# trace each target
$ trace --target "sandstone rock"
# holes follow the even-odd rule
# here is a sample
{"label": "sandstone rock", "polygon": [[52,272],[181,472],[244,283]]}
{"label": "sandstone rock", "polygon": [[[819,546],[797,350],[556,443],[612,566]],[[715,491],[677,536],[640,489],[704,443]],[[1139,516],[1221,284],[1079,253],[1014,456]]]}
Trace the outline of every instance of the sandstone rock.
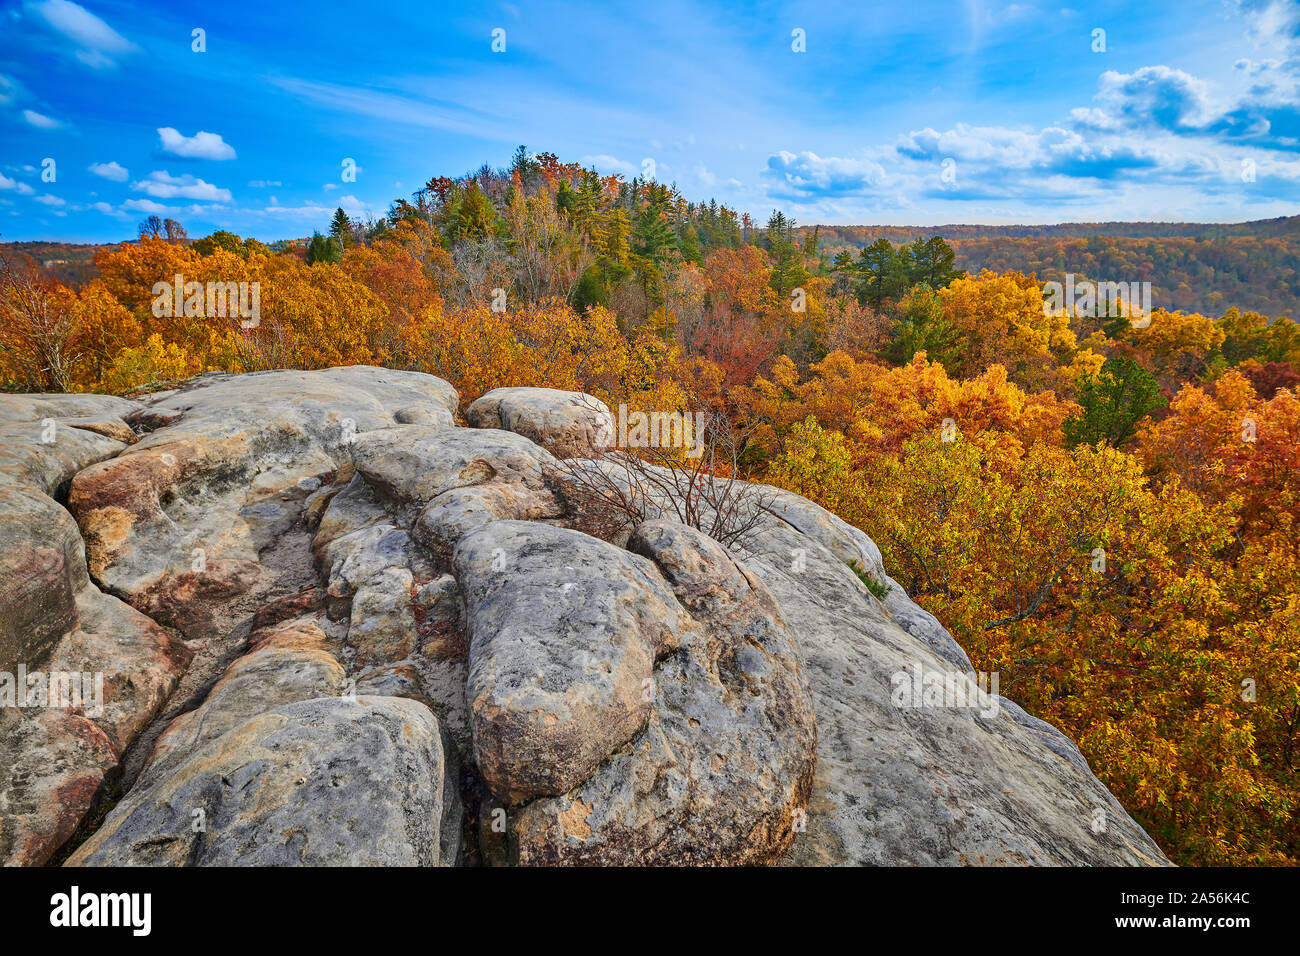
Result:
{"label": "sandstone rock", "polygon": [[80,536],[75,523],[65,510],[35,487],[18,485],[0,477],[0,591],[5,597],[0,609],[0,671],[12,672],[19,662],[34,665],[43,661],[60,638],[77,627],[76,594],[89,586]]}
{"label": "sandstone rock", "polygon": [[797,646],[768,590],[723,548],[694,529],[666,521],[652,521],[637,527],[628,546],[653,559],[700,627],[680,631],[680,646],[655,668],[652,714],[642,734],[603,763],[589,779],[559,798],[532,801],[518,811],[511,837],[522,864],[755,864],[770,861],[789,846],[800,823],[812,781],[817,735],[811,699],[800,667]]}
{"label": "sandstone rock", "polygon": [[589,394],[545,388],[507,387],[491,390],[472,403],[466,413],[467,422],[474,428],[502,429],[520,434],[544,448],[558,459],[596,457],[613,444],[616,424],[607,406]]}
{"label": "sandstone rock", "polygon": [[102,731],[86,718],[48,709],[18,712],[6,707],[0,710],[0,787],[0,866],[39,866],[45,863],[73,833],[93,803],[105,777],[117,763],[117,751]]}
{"label": "sandstone rock", "polygon": [[417,670],[408,663],[381,667],[369,670],[359,676],[356,681],[355,690],[358,695],[402,697],[417,701],[433,709],[434,705],[427,696]]}
{"label": "sandstone rock", "polygon": [[99,419],[103,417],[125,418],[139,412],[142,407],[138,402],[116,396],[93,394],[59,393],[29,393],[25,394],[0,394],[0,422],[40,422],[45,419],[80,418]]}
{"label": "sandstone rock", "polygon": [[402,503],[424,504],[452,489],[481,484],[490,480],[519,482],[539,487],[542,467],[554,458],[525,438],[506,431],[490,430],[449,429],[412,425],[378,430],[358,437],[354,451],[356,469],[381,495]]}
{"label": "sandstone rock", "polygon": [[692,623],[649,561],[578,532],[525,522],[503,521],[489,524],[463,538],[454,555],[455,574],[465,603],[470,669],[466,692],[477,761],[488,786],[511,803],[534,796],[564,793],[587,777],[597,764],[644,726],[650,711],[648,687],[655,657],[674,648]]}
{"label": "sandstone rock", "polygon": [[412,534],[416,541],[437,558],[448,562],[457,544],[468,533],[492,521],[505,520],[529,520],[536,521],[559,518],[564,512],[564,505],[550,491],[511,481],[494,481],[487,484],[451,489],[435,497],[421,513],[414,526]]}
{"label": "sandstone rock", "polygon": [[[1166,864],[1163,854],[1098,781],[1077,749],[1060,731],[993,694],[973,694],[974,707],[899,701],[897,676],[919,672],[955,689],[976,677],[961,646],[888,575],[873,541],[835,516],[792,493],[756,486],[746,492],[759,524],[727,548],[672,520],[646,520],[607,541],[581,534],[543,474],[557,456],[596,455],[605,419],[577,393],[501,388],[470,406],[471,429],[454,427],[455,390],[429,375],[362,368],[205,376],[137,402],[100,396],[0,396],[0,660],[105,675],[103,710],[0,712],[0,790],[0,861],[39,864],[59,849],[111,774],[132,788],[72,862],[98,864],[447,864],[461,859],[460,753],[481,828],[502,809],[508,833],[481,832],[484,857],[519,864]],[[672,493],[665,485],[648,508],[670,518]],[[573,464],[617,474],[617,455]],[[888,588],[877,600],[848,564]],[[134,606],[99,591],[91,576]],[[1093,832],[1098,807],[1108,827]]]}
{"label": "sandstone rock", "polygon": [[0,675],[13,680],[19,667],[41,676],[47,690],[76,688],[66,701],[58,691],[41,706],[66,708],[66,712],[0,709],[0,750],[8,779],[0,783],[0,861],[34,865],[45,862],[72,833],[125,748],[158,711],[191,660],[190,649],[147,618],[94,586],[88,576],[84,547],[75,521],[53,498],[79,470],[113,456],[127,445],[83,426],[134,408],[134,403],[105,396],[0,396],[0,595]]}
{"label": "sandstone rock", "polygon": [[187,757],[208,742],[221,736],[250,717],[291,702],[342,695],[345,685],[345,673],[338,661],[324,649],[300,646],[288,647],[272,638],[261,645],[259,649],[236,660],[213,687],[200,707],[175,718],[155,742],[149,760],[136,784],[146,786],[172,770]]}
{"label": "sandstone rock", "polygon": [[389,519],[388,513],[365,480],[358,475],[354,475],[345,486],[337,490],[327,500],[316,527],[312,546],[319,551],[336,538]]}
{"label": "sandstone rock", "polygon": [[409,406],[396,411],[393,417],[396,422],[404,424],[430,425],[442,427],[452,427],[454,423],[453,416],[448,410],[441,408],[431,408],[427,406]]}
{"label": "sandstone rock", "polygon": [[349,601],[366,581],[390,569],[402,569],[409,572],[424,559],[417,554],[406,530],[384,521],[338,537],[329,542],[321,552],[320,562],[326,581],[327,599],[334,602]]}
{"label": "sandstone rock", "polygon": [[249,653],[263,649],[296,650],[326,650],[330,640],[320,626],[310,621],[296,620],[252,632],[249,636],[248,647]]}
{"label": "sandstone rock", "polygon": [[85,430],[127,444],[133,444],[137,438],[130,425],[121,419],[114,416],[97,417],[87,416],[83,417],[63,418],[57,420],[58,425]]}
{"label": "sandstone rock", "polygon": [[[156,620],[183,628],[189,636],[208,636],[220,626],[211,610],[237,594],[269,589],[276,575],[259,564],[259,555],[292,525],[307,494],[302,480],[333,475],[350,460],[352,443],[365,431],[392,426],[396,410],[424,406],[449,421],[458,399],[449,384],[427,375],[359,367],[304,372],[288,371],[199,377],[191,386],[157,400],[150,406],[168,424],[153,431],[118,457],[79,472],[68,500],[85,536],[92,574]],[[202,574],[202,584],[186,576]]]}
{"label": "sandstone rock", "polygon": [[318,609],[323,605],[324,593],[318,585],[312,584],[263,605],[255,614],[250,627],[254,633],[270,628]]}
{"label": "sandstone rock", "polygon": [[879,549],[865,533],[808,500],[790,492],[768,486],[762,486],[768,498],[763,504],[766,510],[804,535],[820,543],[845,563],[856,561],[874,580],[887,586],[884,604],[894,622],[960,670],[974,672],[967,654],[934,617],[909,599],[904,588],[886,573]]}
{"label": "sandstone rock", "polygon": [[418,615],[425,621],[452,623],[458,621],[461,615],[461,599],[458,584],[452,574],[444,574],[421,586],[417,592],[415,601]]}
{"label": "sandstone rock", "polygon": [[162,707],[194,656],[189,646],[128,605],[89,586],[77,594],[78,626],[54,647],[45,666],[52,672],[103,675],[103,713],[84,713],[103,730],[120,754]]}
{"label": "sandstone rock", "polygon": [[[196,751],[152,786],[137,787],[112,810],[99,830],[69,858],[68,865],[395,866],[455,864],[459,853],[461,809],[451,785],[455,766],[444,745],[437,720],[425,705],[399,697],[362,697],[355,700],[324,698],[289,704],[244,721]],[[204,827],[196,833],[196,811]]]}
{"label": "sandstone rock", "polygon": [[416,649],[420,641],[414,606],[414,580],[410,571],[401,567],[388,567],[365,579],[358,587],[352,601],[347,643],[356,650],[358,662],[367,663],[395,663],[407,657]]}
{"label": "sandstone rock", "polygon": [[51,497],[57,497],[61,489],[73,476],[86,467],[114,456],[127,446],[122,442],[85,429],[77,428],[53,420],[44,426],[41,421],[0,421],[0,446],[6,451],[0,462],[0,481],[22,487],[38,490]]}

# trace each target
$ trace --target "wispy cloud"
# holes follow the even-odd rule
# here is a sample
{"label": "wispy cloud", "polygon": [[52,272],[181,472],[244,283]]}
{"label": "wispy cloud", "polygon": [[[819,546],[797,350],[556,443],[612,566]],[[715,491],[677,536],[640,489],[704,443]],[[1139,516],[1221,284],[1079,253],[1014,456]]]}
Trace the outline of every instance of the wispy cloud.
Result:
{"label": "wispy cloud", "polygon": [[24,120],[30,125],[36,128],[44,130],[52,130],[61,128],[64,124],[59,121],[39,113],[30,109],[24,109],[21,114]]}
{"label": "wispy cloud", "polygon": [[287,77],[273,77],[270,81],[279,88],[329,110],[362,115],[402,125],[433,128],[476,136],[492,136],[503,131],[501,118],[482,110],[415,96],[359,86]]}
{"label": "wispy cloud", "polygon": [[88,168],[91,173],[105,179],[116,182],[124,182],[128,177],[129,173],[127,169],[113,160],[108,163],[99,163],[91,164]]}
{"label": "wispy cloud", "polygon": [[0,190],[12,190],[21,195],[29,195],[34,193],[34,189],[29,185],[18,180],[6,176],[0,172]]}
{"label": "wispy cloud", "polygon": [[133,183],[131,188],[154,198],[163,199],[181,198],[222,202],[231,201],[232,195],[228,189],[220,188],[191,175],[173,176],[166,171],[155,171],[150,173],[147,179]]}
{"label": "wispy cloud", "polygon": [[85,65],[95,69],[114,68],[120,58],[135,51],[136,46],[116,31],[104,21],[78,4],[64,0],[29,0],[23,4],[23,10],[44,25],[73,42],[73,52],[76,59]]}

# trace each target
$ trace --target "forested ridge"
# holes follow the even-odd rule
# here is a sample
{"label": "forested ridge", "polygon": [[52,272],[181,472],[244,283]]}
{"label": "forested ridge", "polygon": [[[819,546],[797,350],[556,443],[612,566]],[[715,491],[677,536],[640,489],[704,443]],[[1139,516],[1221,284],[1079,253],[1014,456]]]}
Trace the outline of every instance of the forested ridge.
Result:
{"label": "forested ridge", "polygon": [[1039,226],[989,226],[949,225],[926,228],[816,226],[822,248],[831,255],[843,250],[856,251],[883,237],[897,244],[939,234],[951,243],[958,267],[975,273],[984,269],[1033,273],[1043,280],[1064,281],[1066,272],[1095,281],[1151,281],[1155,303],[1172,310],[1221,312],[1229,306],[1258,310],[1271,315],[1300,316],[1300,216],[1233,224],[1159,223],[1086,223]]}

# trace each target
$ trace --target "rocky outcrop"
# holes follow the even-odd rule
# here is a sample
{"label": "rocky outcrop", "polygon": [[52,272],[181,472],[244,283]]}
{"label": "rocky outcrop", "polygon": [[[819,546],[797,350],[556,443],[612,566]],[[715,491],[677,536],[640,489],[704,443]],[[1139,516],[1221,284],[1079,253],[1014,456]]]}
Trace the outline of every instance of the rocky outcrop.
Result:
{"label": "rocky outcrop", "polygon": [[[119,399],[27,397],[0,427],[26,429],[60,417],[69,440],[55,452],[20,445],[0,463],[0,556],[36,578],[0,619],[0,649],[82,668],[121,656],[131,673],[97,716],[62,710],[0,715],[0,753],[20,768],[0,797],[0,855],[11,862],[40,862],[66,839],[118,763],[128,790],[71,864],[970,864],[1164,864],[1164,855],[1108,794],[1069,739],[979,683],[962,648],[886,574],[875,545],[861,532],[796,494],[756,486],[744,496],[755,526],[727,547],[664,513],[599,539],[581,531],[556,483],[556,461],[598,454],[608,442],[609,411],[584,395],[540,389],[496,389],[469,407],[470,429],[455,426],[456,393],[429,375],[354,368],[203,377],[140,404]],[[863,584],[859,571],[885,587],[883,601]],[[63,487],[75,522],[55,499]]]}
{"label": "rocky outcrop", "polygon": [[741,562],[696,530],[672,522],[654,521],[639,525],[628,546],[653,561],[683,607],[699,624],[677,628],[646,689],[649,706],[643,732],[610,755],[587,780],[559,798],[529,802],[518,811],[508,859],[525,864],[709,865],[756,864],[773,861],[792,844],[804,823],[816,756],[817,724],[795,641],[771,595]]}
{"label": "rocky outcrop", "polygon": [[464,600],[470,671],[466,690],[475,752],[482,775],[493,791],[513,804],[538,795],[559,795],[586,780],[599,763],[643,729],[652,711],[654,661],[676,650],[695,624],[647,559],[578,532],[532,523],[497,520],[466,537],[455,552],[454,569]]}
{"label": "rocky outcrop", "polygon": [[0,785],[0,861],[9,866],[41,866],[71,837],[98,795],[105,778],[116,767],[119,754],[105,733],[86,717],[42,708],[28,714],[9,707],[0,709],[0,766],[5,769]]}
{"label": "rocky outcrop", "polygon": [[470,405],[466,412],[466,420],[474,428],[504,429],[526,437],[558,458],[584,458],[596,456],[612,446],[615,435],[615,421],[607,406],[587,393],[541,388],[497,388],[486,393]]}
{"label": "rocky outcrop", "polygon": [[76,522],[59,501],[75,474],[126,449],[135,436],[121,419],[139,407],[133,402],[108,396],[0,395],[0,628],[0,768],[0,864],[42,864],[67,840],[115,771],[123,753],[163,705],[192,657],[188,646],[144,615],[95,586],[88,574],[84,546]]}
{"label": "rocky outcrop", "polygon": [[217,739],[248,718],[285,704],[322,697],[339,697],[345,689],[345,670],[327,650],[325,633],[315,626],[308,624],[300,627],[289,626],[261,637],[252,651],[236,660],[212,688],[200,706],[175,718],[155,742],[137,786],[159,779],[209,741]]}
{"label": "rocky outcrop", "polygon": [[167,422],[115,457],[78,472],[68,500],[85,536],[91,572],[107,587],[161,623],[176,627],[192,638],[210,636],[224,624],[218,613],[236,595],[267,591],[276,573],[259,562],[259,555],[296,521],[299,502],[351,460],[350,447],[359,434],[393,425],[399,413],[409,417],[419,409],[443,427],[450,427],[457,398],[450,386],[432,376],[362,367],[351,367],[312,372],[278,372],[200,377],[191,387],[158,400],[148,407],[153,420]]}
{"label": "rocky outcrop", "polygon": [[221,866],[452,865],[459,852],[460,807],[436,718],[425,706],[401,697],[312,699],[280,707],[240,723],[191,754],[154,785],[134,790],[69,861],[69,865],[216,865]]}
{"label": "rocky outcrop", "polygon": [[[800,864],[1107,865],[1164,862],[1163,854],[1081,761],[1061,755],[1062,744],[1077,756],[1075,746],[1048,725],[1026,727],[1018,708],[980,680],[949,636],[919,609],[903,616],[871,595],[843,559],[857,547],[856,536],[826,524],[809,537],[782,519],[767,524],[746,542],[744,559],[771,591],[798,635],[819,721],[819,751],[806,835],[796,842],[783,862]],[[873,571],[897,593],[892,605],[909,600],[876,563]],[[1105,810],[1106,828],[1096,830],[1094,811]]]}

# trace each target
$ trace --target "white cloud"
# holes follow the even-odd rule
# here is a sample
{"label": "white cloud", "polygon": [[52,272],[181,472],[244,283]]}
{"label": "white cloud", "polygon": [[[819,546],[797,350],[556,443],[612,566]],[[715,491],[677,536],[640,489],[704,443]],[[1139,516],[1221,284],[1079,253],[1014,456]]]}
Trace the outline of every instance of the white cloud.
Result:
{"label": "white cloud", "polygon": [[123,209],[154,214],[169,214],[177,210],[172,207],[167,206],[148,200],[142,200],[132,199],[124,202],[122,206]]}
{"label": "white cloud", "polygon": [[56,196],[45,194],[34,197],[34,201],[45,205],[54,207],[66,205],[65,200]]}
{"label": "white cloud", "polygon": [[161,145],[164,151],[181,157],[194,159],[231,160],[236,158],[236,151],[225,142],[219,134],[200,131],[192,137],[186,137],[173,127],[158,128]]}
{"label": "white cloud", "polygon": [[249,182],[248,185],[253,188],[265,188],[278,187],[282,185],[281,181],[254,180]]}
{"label": "white cloud", "polygon": [[118,57],[131,53],[136,49],[135,45],[115,31],[105,22],[79,5],[68,0],[30,0],[23,5],[26,11],[63,36],[73,41],[76,48],[75,55],[80,62],[95,69],[114,67]]}
{"label": "white cloud", "polygon": [[1238,8],[1247,20],[1247,36],[1256,46],[1275,51],[1288,59],[1291,65],[1300,67],[1300,7],[1291,0],[1238,0]]}
{"label": "white cloud", "polygon": [[58,121],[29,109],[22,110],[22,116],[27,123],[36,128],[50,130],[60,128],[63,124]]}
{"label": "white cloud", "polygon": [[0,190],[8,190],[12,189],[21,195],[29,195],[34,193],[34,189],[29,185],[20,181],[10,178],[0,172]]}
{"label": "white cloud", "polygon": [[13,102],[17,95],[19,90],[18,83],[8,76],[0,74],[0,105],[7,105]]}
{"label": "white cloud", "polygon": [[230,191],[213,185],[191,175],[173,176],[166,171],[155,171],[150,173],[148,178],[132,184],[131,189],[145,193],[153,198],[164,199],[184,198],[188,199],[223,202],[232,199]]}
{"label": "white cloud", "polygon": [[115,161],[111,161],[108,163],[96,163],[87,168],[95,175],[116,182],[124,182],[128,177],[128,170]]}
{"label": "white cloud", "polygon": [[822,157],[808,150],[797,154],[782,150],[768,158],[767,175],[776,178],[785,188],[798,192],[825,193],[864,193],[884,184],[888,178],[882,166],[873,160],[836,157]]}
{"label": "white cloud", "polygon": [[349,213],[356,214],[369,214],[370,207],[353,195],[345,195],[339,198],[339,206]]}
{"label": "white cloud", "polygon": [[1140,68],[1129,75],[1109,70],[1101,75],[1097,99],[1104,108],[1135,126],[1157,125],[1170,130],[1192,130],[1204,128],[1220,111],[1210,101],[1207,86],[1203,81],[1181,70],[1158,65]]}
{"label": "white cloud", "polygon": [[353,195],[346,195],[339,198],[337,202],[326,205],[311,200],[296,206],[280,206],[275,197],[270,197],[271,205],[259,210],[247,210],[255,215],[306,220],[317,220],[328,219],[340,206],[351,216],[365,218],[381,215],[383,210],[366,204]]}

